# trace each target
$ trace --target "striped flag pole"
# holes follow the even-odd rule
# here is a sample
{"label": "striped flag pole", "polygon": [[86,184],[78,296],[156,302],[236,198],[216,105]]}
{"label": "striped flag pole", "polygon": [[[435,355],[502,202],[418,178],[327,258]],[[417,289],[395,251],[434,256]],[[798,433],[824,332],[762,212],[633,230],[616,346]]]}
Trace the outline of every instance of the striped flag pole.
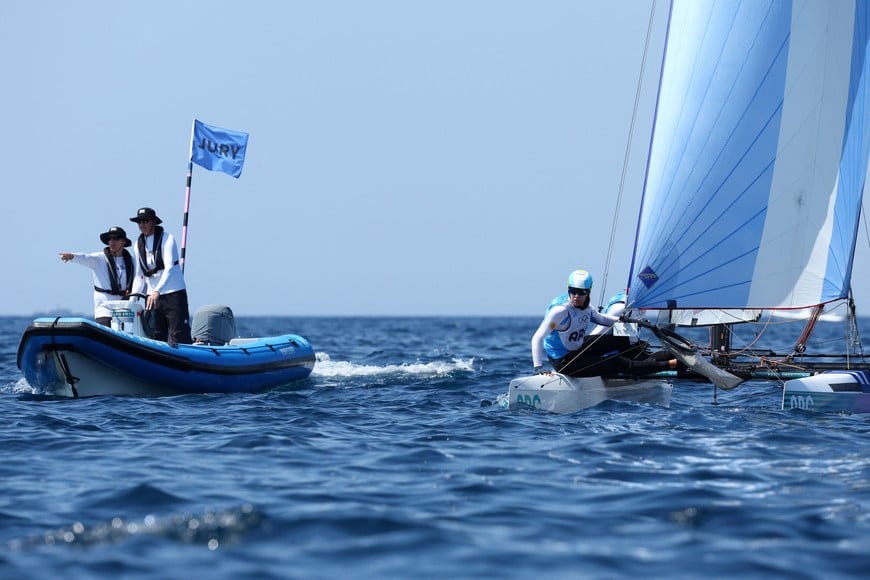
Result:
{"label": "striped flag pole", "polygon": [[186,185],[182,232],[182,236],[180,254],[180,265],[182,272],[184,271],[187,240],[188,220],[189,216],[190,196],[192,178],[193,162],[193,149],[195,125],[196,120],[194,118],[191,131],[189,160]]}

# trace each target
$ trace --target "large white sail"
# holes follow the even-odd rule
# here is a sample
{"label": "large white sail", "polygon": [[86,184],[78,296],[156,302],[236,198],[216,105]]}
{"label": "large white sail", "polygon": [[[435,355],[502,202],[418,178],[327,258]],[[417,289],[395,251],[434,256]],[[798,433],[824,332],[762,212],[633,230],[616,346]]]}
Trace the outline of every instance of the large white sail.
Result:
{"label": "large white sail", "polygon": [[848,296],[861,201],[866,178],[870,135],[867,50],[870,21],[866,0],[674,0],[672,10],[646,181],[629,284],[629,294],[633,308],[683,308],[802,308]]}

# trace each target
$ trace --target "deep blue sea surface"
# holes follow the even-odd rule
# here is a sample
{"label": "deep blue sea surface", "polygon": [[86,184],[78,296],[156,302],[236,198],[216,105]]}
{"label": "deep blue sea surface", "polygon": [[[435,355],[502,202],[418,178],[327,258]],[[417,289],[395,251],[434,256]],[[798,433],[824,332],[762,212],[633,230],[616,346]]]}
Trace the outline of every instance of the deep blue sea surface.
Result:
{"label": "deep blue sea surface", "polygon": [[18,341],[30,318],[0,317],[0,439],[3,460],[0,464],[0,578],[215,578],[826,578],[866,578],[870,567],[870,416],[780,411],[780,386],[756,381],[719,394],[716,406],[710,384],[682,382],[675,386],[671,409],[612,401],[572,415],[554,415],[530,409],[509,410],[486,403],[506,391],[510,378],[530,372],[529,340],[538,318],[241,318],[236,322],[241,337],[296,332],[310,339],[319,357],[312,377],[291,387],[258,394],[133,398],[60,399],[34,394],[16,367]]}

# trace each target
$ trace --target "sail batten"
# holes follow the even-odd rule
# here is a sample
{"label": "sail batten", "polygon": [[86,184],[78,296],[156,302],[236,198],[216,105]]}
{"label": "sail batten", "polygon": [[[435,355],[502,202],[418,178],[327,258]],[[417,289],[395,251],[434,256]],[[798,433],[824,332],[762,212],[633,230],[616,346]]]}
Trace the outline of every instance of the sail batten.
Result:
{"label": "sail batten", "polygon": [[674,0],[644,193],[629,284],[630,302],[637,308],[797,309],[828,302],[848,296],[861,199],[866,177],[870,139],[867,135],[868,96],[866,59],[868,18],[864,0],[746,0],[742,1]]}

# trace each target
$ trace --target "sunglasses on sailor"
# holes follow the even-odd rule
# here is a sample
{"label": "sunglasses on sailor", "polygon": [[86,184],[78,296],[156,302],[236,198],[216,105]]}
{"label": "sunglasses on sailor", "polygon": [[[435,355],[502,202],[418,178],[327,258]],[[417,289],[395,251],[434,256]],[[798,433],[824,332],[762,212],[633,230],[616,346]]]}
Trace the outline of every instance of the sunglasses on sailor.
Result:
{"label": "sunglasses on sailor", "polygon": [[111,236],[107,237],[108,242],[109,241],[120,241],[124,239],[124,238],[116,236]]}
{"label": "sunglasses on sailor", "polygon": [[574,288],[569,288],[568,291],[569,295],[578,295],[582,296],[590,294],[588,289]]}

